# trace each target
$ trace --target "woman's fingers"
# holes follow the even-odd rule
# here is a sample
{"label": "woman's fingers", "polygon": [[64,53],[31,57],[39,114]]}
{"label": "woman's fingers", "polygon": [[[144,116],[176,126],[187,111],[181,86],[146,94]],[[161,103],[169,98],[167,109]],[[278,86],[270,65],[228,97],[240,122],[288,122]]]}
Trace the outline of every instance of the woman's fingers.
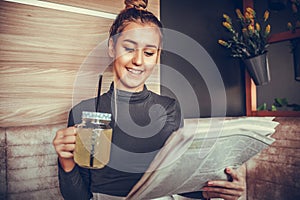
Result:
{"label": "woman's fingers", "polygon": [[54,146],[55,145],[63,143],[64,145],[64,142],[71,143],[69,142],[74,143],[75,143],[76,129],[77,128],[72,127],[68,127],[70,128],[61,129],[56,132],[56,135],[53,141]]}
{"label": "woman's fingers", "polygon": [[73,153],[65,151],[63,151],[59,153],[59,156],[62,158],[68,159],[69,158],[73,158]]}
{"label": "woman's fingers", "polygon": [[232,181],[234,180],[238,180],[238,176],[236,171],[231,169],[232,168],[227,167],[225,170],[225,173],[230,176]]}
{"label": "woman's fingers", "polygon": [[68,127],[70,128],[61,129],[57,131],[56,136],[58,138],[60,138],[68,136],[75,136],[76,134],[76,128],[74,127]]}
{"label": "woman's fingers", "polygon": [[215,181],[215,183],[212,187],[212,185],[204,187],[203,190],[204,191],[218,193],[226,194],[230,195],[237,196],[241,195],[244,191],[244,188],[241,186],[237,184],[229,183],[230,184],[225,183],[228,181]]}
{"label": "woman's fingers", "polygon": [[62,151],[66,151],[70,152],[74,151],[75,147],[75,144],[64,144],[66,145],[62,145],[61,149]]}
{"label": "woman's fingers", "polygon": [[74,168],[75,164],[73,157],[73,152],[75,148],[76,134],[76,128],[74,127],[68,127],[70,128],[61,129],[57,131],[54,139],[53,140],[53,145],[57,154],[58,154],[59,161],[64,171],[68,172],[72,170]]}
{"label": "woman's fingers", "polygon": [[75,144],[76,138],[76,136],[66,136],[60,139],[62,144]]}
{"label": "woman's fingers", "polygon": [[73,152],[75,148],[76,134],[76,128],[74,127],[68,127],[70,128],[61,129],[56,132],[56,135],[53,141],[53,145],[58,155],[63,158],[69,158],[73,157]]}
{"label": "woman's fingers", "polygon": [[213,181],[209,181],[208,184],[209,187],[222,188],[235,190],[242,191],[244,190],[244,184],[237,182],[239,183],[235,182],[232,182],[219,180],[215,180]]}
{"label": "woman's fingers", "polygon": [[222,198],[226,200],[235,200],[242,196],[246,190],[245,172],[245,168],[239,169],[226,168],[225,171],[231,178],[231,181],[220,180],[216,180],[210,181],[206,184],[208,185],[203,188],[203,193],[204,197],[209,198]]}
{"label": "woman's fingers", "polygon": [[238,181],[241,177],[240,178],[239,174],[237,170],[230,169],[232,168],[227,167],[225,170],[226,173],[230,176],[231,176],[231,177],[233,181],[236,180]]}
{"label": "woman's fingers", "polygon": [[59,156],[60,157],[65,158],[69,158],[73,157],[73,152],[75,148],[75,144],[63,144],[55,146],[55,149],[57,153]]}

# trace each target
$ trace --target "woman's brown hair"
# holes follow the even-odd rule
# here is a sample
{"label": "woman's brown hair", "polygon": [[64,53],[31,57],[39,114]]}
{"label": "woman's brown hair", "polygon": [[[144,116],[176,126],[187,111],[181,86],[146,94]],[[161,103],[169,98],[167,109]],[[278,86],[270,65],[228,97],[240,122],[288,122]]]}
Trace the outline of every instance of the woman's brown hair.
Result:
{"label": "woman's brown hair", "polygon": [[125,0],[125,9],[121,11],[115,20],[110,29],[110,38],[112,38],[115,43],[118,37],[118,36],[124,29],[129,23],[133,22],[142,24],[145,23],[151,23],[155,25],[159,28],[161,29],[162,28],[162,24],[161,23],[155,15],[151,12],[146,10],[147,4],[148,4],[148,0]]}

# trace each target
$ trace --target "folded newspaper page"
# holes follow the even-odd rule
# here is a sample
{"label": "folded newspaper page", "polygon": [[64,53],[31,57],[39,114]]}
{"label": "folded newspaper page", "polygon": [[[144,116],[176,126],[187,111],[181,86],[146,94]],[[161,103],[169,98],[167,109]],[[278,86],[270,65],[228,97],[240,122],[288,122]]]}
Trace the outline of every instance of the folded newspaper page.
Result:
{"label": "folded newspaper page", "polygon": [[169,138],[164,146],[157,155],[148,170],[137,184],[133,188],[125,199],[152,199],[170,195],[196,191],[200,191],[203,186],[210,180],[227,180],[228,178],[224,171],[226,167],[238,167],[275,141],[275,139],[271,138],[271,134],[275,132],[275,127],[280,123],[273,121],[274,117],[243,117],[239,118],[208,118],[184,119],[185,126],[172,134]]}

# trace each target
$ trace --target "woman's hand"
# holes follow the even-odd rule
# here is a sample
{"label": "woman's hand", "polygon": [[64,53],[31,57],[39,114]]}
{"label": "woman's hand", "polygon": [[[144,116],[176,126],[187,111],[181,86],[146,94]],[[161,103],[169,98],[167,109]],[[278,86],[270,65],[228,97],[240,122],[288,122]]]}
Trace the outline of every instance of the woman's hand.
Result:
{"label": "woman's hand", "polygon": [[225,200],[236,200],[243,196],[246,192],[246,168],[243,164],[240,168],[235,170],[231,168],[227,168],[225,169],[225,173],[229,175],[231,177],[232,181],[224,181],[218,180],[208,181],[207,186],[206,186],[202,188],[203,192],[203,197],[207,199],[214,198],[222,198]]}
{"label": "woman's hand", "polygon": [[73,152],[75,148],[76,134],[76,128],[74,127],[71,127],[67,128],[61,129],[56,132],[56,135],[53,141],[53,145],[58,155],[59,161],[64,171],[68,172],[72,170],[74,168],[75,164],[73,157]]}

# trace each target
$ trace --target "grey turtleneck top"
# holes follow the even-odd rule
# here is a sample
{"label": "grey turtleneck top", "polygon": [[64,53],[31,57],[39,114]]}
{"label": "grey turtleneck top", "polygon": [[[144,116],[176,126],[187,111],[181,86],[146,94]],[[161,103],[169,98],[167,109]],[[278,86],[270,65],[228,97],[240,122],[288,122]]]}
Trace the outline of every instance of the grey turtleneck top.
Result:
{"label": "grey turtleneck top", "polygon": [[[103,169],[91,169],[83,168],[77,165],[71,172],[65,172],[59,165],[59,179],[61,192],[64,198],[74,200],[78,199],[82,200],[91,198],[93,193],[100,193],[117,196],[126,196],[132,188],[142,176],[155,156],[163,145],[172,132],[178,129],[182,123],[180,107],[177,101],[171,98],[155,94],[144,87],[143,91],[135,93],[126,92],[126,91],[115,90],[112,83],[110,89],[107,93],[100,96],[99,112],[112,113],[112,120],[110,124],[113,130],[111,151],[109,163]],[[82,111],[95,111],[97,99],[95,98],[83,101],[72,108],[69,114],[68,127],[81,123],[81,115]]]}

